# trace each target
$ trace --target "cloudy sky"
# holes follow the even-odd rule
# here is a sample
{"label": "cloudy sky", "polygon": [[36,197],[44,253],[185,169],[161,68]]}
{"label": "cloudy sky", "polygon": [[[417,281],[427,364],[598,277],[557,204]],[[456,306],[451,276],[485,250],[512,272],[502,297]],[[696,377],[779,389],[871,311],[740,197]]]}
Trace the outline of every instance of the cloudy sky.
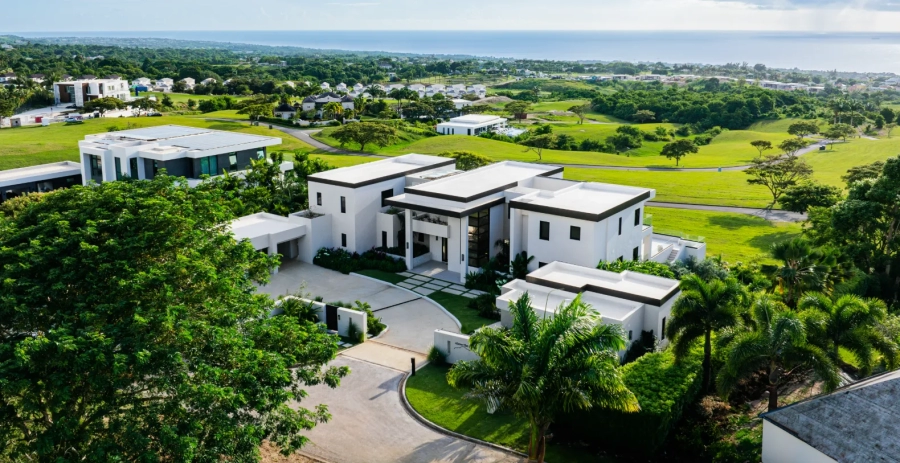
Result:
{"label": "cloudy sky", "polygon": [[449,3],[430,0],[382,0],[360,1],[297,0],[84,0],[5,1],[0,14],[0,32],[54,31],[233,30],[455,30],[463,29],[502,30],[772,30],[799,31],[900,31],[900,0],[564,0],[557,2],[542,0],[457,0]]}

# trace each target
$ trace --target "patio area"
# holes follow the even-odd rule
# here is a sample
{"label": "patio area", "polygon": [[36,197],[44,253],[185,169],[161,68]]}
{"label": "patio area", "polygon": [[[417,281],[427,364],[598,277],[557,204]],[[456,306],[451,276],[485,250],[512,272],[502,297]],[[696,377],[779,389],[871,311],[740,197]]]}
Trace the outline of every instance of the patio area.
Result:
{"label": "patio area", "polygon": [[425,296],[429,295],[436,292],[444,292],[450,294],[457,295],[472,299],[480,295],[486,293],[478,290],[471,290],[459,283],[459,275],[454,272],[450,272],[446,270],[446,264],[438,262],[430,262],[407,272],[401,272],[397,275],[407,278],[396,285]]}
{"label": "patio area", "polygon": [[461,278],[459,273],[455,272],[451,272],[447,270],[448,267],[446,263],[435,261],[430,261],[412,269],[410,273],[421,275],[431,278],[440,280],[460,285]]}

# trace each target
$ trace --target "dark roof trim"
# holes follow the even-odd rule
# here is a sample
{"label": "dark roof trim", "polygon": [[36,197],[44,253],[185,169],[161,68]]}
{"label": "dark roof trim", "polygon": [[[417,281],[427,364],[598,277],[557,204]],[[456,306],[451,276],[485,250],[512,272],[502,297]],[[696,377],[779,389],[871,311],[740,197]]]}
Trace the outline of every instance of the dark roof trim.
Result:
{"label": "dark roof trim", "polygon": [[542,205],[521,201],[515,199],[510,201],[510,207],[517,209],[582,220],[597,222],[601,221],[650,198],[650,191],[647,191],[642,194],[601,213],[594,213],[564,209],[556,207]]}
{"label": "dark roof trim", "polygon": [[344,187],[353,189],[379,183],[408,175],[451,165],[455,164],[455,159],[449,159],[438,163],[419,167],[415,169],[388,175],[360,182],[356,183],[345,182],[341,181],[322,178],[318,178],[314,176],[308,176],[308,182],[326,184]]}
{"label": "dark roof trim", "polygon": [[385,204],[399,208],[415,210],[419,212],[432,213],[449,217],[457,218],[461,218],[486,209],[505,203],[505,198],[501,197],[488,202],[477,205],[461,211],[452,211],[435,207],[417,205],[399,200],[389,199],[385,199]]}
{"label": "dark roof trim", "polygon": [[[446,200],[466,203],[504,191],[517,186],[518,181],[488,190],[469,196],[462,196],[449,194],[439,193],[416,189],[416,187],[405,188],[404,192],[406,193]],[[540,173],[536,176],[547,177],[563,172],[563,167],[559,167],[552,170]]]}
{"label": "dark roof trim", "polygon": [[661,298],[654,298],[646,296],[614,290],[589,284],[579,287],[542,279],[529,275],[525,277],[527,282],[575,293],[580,293],[589,291],[594,293],[601,294],[641,303],[648,304],[660,307],[673,297],[679,293],[680,287],[676,286],[671,291]]}

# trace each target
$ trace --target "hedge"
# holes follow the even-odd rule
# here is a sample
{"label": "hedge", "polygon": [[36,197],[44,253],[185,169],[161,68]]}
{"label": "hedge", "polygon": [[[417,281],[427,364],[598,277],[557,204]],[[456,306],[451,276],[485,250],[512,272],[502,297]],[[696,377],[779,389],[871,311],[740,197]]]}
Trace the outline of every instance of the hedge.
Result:
{"label": "hedge", "polygon": [[362,270],[379,270],[392,273],[400,272],[406,270],[406,265],[404,261],[393,257],[381,251],[372,249],[361,254],[357,253],[351,253],[344,249],[340,248],[322,248],[317,253],[313,261],[314,264],[325,268],[338,271],[345,274]]}
{"label": "hedge", "polygon": [[605,449],[644,455],[652,455],[663,445],[671,430],[681,417],[683,412],[696,398],[702,386],[701,356],[695,354],[676,364],[671,350],[647,354],[621,368],[625,384],[637,397],[641,408],[640,412],[630,414],[606,410],[594,410],[569,414],[559,418],[554,431],[565,439],[576,439]]}

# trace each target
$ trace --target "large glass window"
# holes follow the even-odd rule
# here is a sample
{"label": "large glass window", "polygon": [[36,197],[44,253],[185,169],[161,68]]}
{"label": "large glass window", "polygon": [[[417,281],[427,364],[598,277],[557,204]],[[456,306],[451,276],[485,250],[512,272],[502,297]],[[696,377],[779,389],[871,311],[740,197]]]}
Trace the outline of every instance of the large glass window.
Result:
{"label": "large glass window", "polygon": [[99,183],[103,181],[102,161],[100,156],[93,155],[89,155],[90,171],[91,179]]}
{"label": "large glass window", "polygon": [[236,171],[238,167],[238,163],[236,154],[232,152],[229,156],[229,170],[232,171]]}
{"label": "large glass window", "polygon": [[201,175],[208,175],[213,176],[218,175],[218,165],[216,156],[209,156],[200,159]]}
{"label": "large glass window", "polygon": [[130,177],[134,179],[138,179],[138,159],[136,158],[131,158],[130,160],[129,158],[130,173]]}
{"label": "large glass window", "polygon": [[487,264],[490,258],[490,210],[486,209],[469,216],[468,231],[468,238],[469,266],[479,268]]}
{"label": "large glass window", "polygon": [[120,158],[116,157],[114,159],[115,168],[116,180],[122,180],[122,169],[121,162]]}

